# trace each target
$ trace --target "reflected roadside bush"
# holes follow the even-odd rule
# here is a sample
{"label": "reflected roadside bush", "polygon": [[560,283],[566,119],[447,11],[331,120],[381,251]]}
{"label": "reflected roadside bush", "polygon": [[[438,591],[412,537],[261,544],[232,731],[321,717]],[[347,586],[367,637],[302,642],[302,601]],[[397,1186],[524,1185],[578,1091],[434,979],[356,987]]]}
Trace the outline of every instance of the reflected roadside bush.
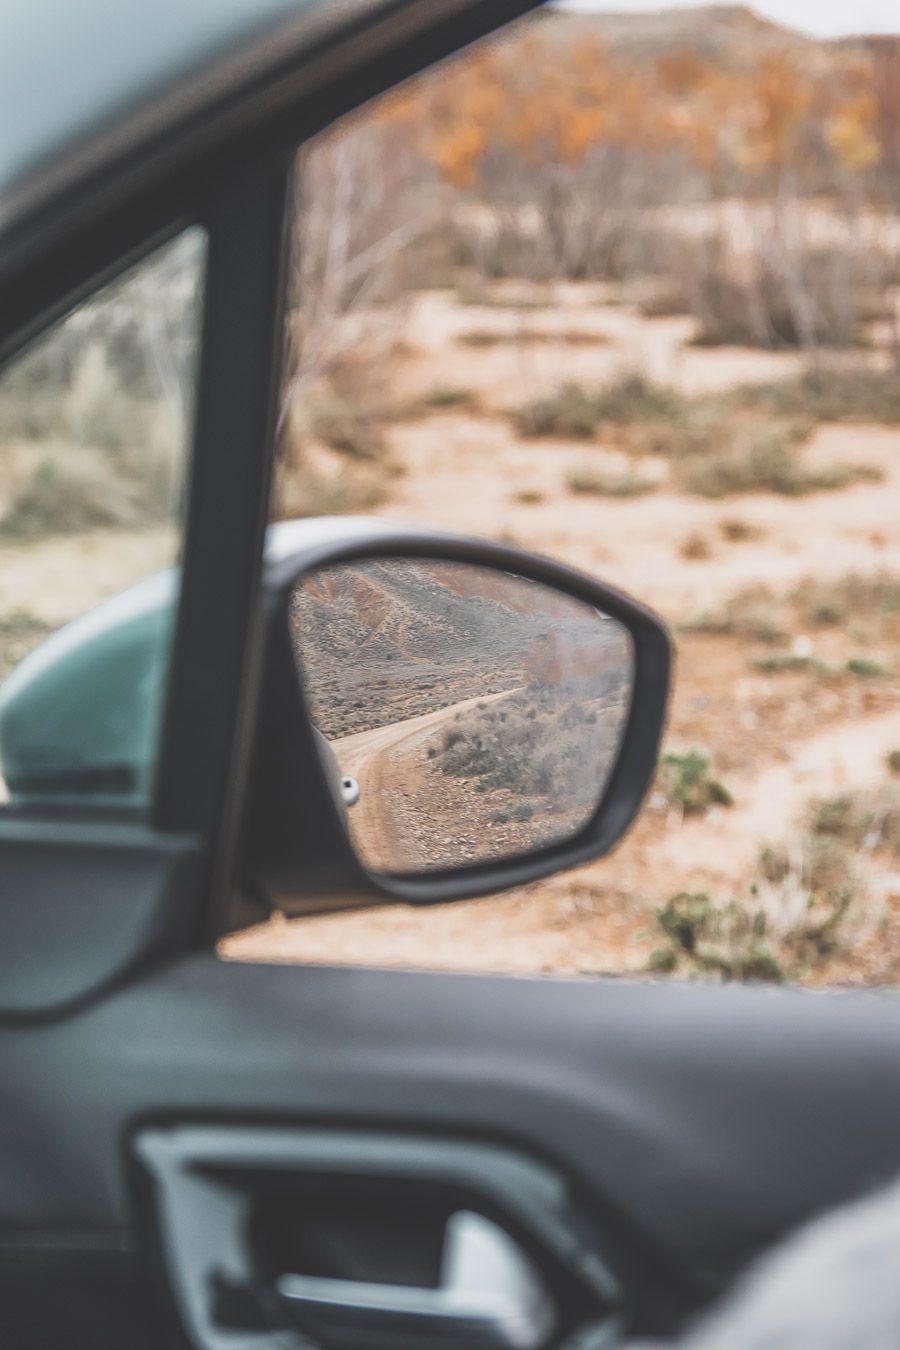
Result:
{"label": "reflected roadside bush", "polygon": [[517,691],[507,697],[456,713],[451,726],[443,735],[432,763],[436,770],[446,775],[475,780],[475,790],[483,793],[504,789],[522,797],[539,797],[563,808],[576,805],[584,807],[597,800],[598,792],[611,769],[620,740],[627,708],[614,697],[588,700],[574,688],[568,689],[543,685]]}

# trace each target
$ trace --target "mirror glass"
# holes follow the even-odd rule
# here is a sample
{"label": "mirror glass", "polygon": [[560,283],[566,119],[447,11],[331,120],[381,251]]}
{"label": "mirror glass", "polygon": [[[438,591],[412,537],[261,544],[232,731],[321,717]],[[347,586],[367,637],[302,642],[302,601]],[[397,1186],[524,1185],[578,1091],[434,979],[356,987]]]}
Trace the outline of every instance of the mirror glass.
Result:
{"label": "mirror glass", "polygon": [[345,810],[353,845],[367,868],[395,874],[454,868],[527,853],[576,834],[597,809],[623,737],[633,684],[633,651],[629,631],[617,620],[549,586],[499,570],[465,563],[399,558],[351,562],[309,574],[297,585],[291,600],[291,622],[297,657],[320,749]]}

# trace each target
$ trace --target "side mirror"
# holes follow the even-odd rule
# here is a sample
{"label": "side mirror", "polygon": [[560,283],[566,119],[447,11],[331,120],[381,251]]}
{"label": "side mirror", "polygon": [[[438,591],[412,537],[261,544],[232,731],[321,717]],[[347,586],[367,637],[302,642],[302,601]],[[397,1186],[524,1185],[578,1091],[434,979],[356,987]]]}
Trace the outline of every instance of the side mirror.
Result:
{"label": "side mirror", "polygon": [[387,529],[384,525],[353,520],[291,523],[270,550],[268,637],[245,854],[250,876],[289,914],[392,899],[423,903],[460,899],[521,884],[606,853],[632,823],[655,768],[669,684],[670,642],[662,623],[635,602],[581,574],[518,550],[453,537]]}
{"label": "side mirror", "polygon": [[[670,643],[662,623],[635,602],[577,572],[515,549],[359,520],[314,520],[283,523],[268,531],[265,562],[262,670],[239,856],[241,888],[292,915],[397,900],[425,903],[462,899],[522,884],[602,855],[612,848],[634,819],[655,768],[669,684]],[[0,688],[0,787],[13,811],[139,809],[148,800],[164,693],[160,652],[173,629],[178,575],[168,571],[124,592],[60,631],[27,656]]]}

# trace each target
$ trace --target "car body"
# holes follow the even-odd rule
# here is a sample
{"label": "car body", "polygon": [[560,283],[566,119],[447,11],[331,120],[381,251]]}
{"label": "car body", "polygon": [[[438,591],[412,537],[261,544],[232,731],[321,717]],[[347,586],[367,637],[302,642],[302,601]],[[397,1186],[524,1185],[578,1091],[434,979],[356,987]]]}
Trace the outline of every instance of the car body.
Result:
{"label": "car body", "polygon": [[[516,1317],[539,1269],[557,1310],[548,1323],[532,1298],[523,1344],[613,1344],[621,1334],[674,1335],[760,1251],[812,1215],[887,1179],[900,1167],[900,1005],[891,993],[828,993],[619,980],[549,980],[223,962],[214,944],[234,923],[235,880],[243,861],[265,631],[264,551],[284,301],[285,224],[295,146],[338,116],[531,7],[516,0],[231,0],[68,6],[45,0],[7,15],[0,84],[0,357],[6,361],[92,290],[189,222],[203,225],[209,253],[185,530],[150,809],[139,815],[70,809],[3,811],[0,820],[0,1319],[9,1348],[263,1350],[297,1331],[265,1324],[233,1252],[252,1217],[289,1250],[304,1214],[306,1246],[337,1251],[356,1285],[434,1286],[434,1235],[450,1214],[476,1212],[506,1237],[472,1223],[454,1241],[454,1268],[480,1262],[509,1300],[455,1335],[459,1344],[515,1344]],[[350,1315],[392,1312],[383,1295],[354,1288],[344,1324],[325,1316],[334,1288],[274,1284],[264,1295],[307,1303],[327,1344],[428,1345],[427,1306],[407,1295],[393,1331]],[[302,767],[313,836],[326,793],[311,733]],[[308,885],[337,907],[327,848]],[[196,1301],[211,1289],[215,1315]]]}

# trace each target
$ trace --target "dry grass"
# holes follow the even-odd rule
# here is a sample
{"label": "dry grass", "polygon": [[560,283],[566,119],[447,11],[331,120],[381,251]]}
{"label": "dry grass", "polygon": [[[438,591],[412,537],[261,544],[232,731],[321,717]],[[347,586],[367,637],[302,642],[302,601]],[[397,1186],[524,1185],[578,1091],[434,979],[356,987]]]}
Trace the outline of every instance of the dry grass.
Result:
{"label": "dry grass", "polygon": [[755,492],[766,492],[795,497],[822,491],[840,490],[856,483],[881,481],[883,474],[877,467],[837,464],[822,468],[808,468],[797,453],[797,444],[801,434],[792,426],[773,423],[752,428],[731,447],[721,453],[691,456],[678,465],[678,475],[683,488],[691,494],[713,499]]}
{"label": "dry grass", "polygon": [[786,641],[790,634],[789,614],[784,603],[778,600],[770,588],[757,584],[740,590],[717,609],[705,611],[696,618],[682,625],[684,632],[720,636],[732,636],[748,641],[771,645]]}
{"label": "dry grass", "polygon": [[889,573],[881,573],[874,576],[851,574],[835,579],[807,579],[794,589],[790,597],[802,625],[817,628],[852,628],[861,637],[871,640],[900,636],[900,578]]}
{"label": "dry grass", "polygon": [[53,626],[28,611],[19,609],[0,617],[0,680],[28,654],[28,652],[53,630]]}
{"label": "dry grass", "polygon": [[592,439],[598,430],[599,419],[594,401],[580,386],[570,383],[562,387],[557,393],[531,401],[520,406],[513,414],[515,425],[519,435],[529,438],[537,438],[551,435],[574,439]]}
{"label": "dry grass", "polygon": [[791,651],[784,651],[756,658],[752,662],[753,668],[763,674],[772,675],[798,673],[808,673],[824,679],[833,678],[839,673],[826,663],[811,656]]}
{"label": "dry grass", "polygon": [[740,389],[733,395],[734,403],[757,413],[785,417],[802,417],[818,422],[864,421],[885,425],[900,425],[900,375],[895,369],[879,370],[863,365],[826,365],[811,368],[796,378]]}
{"label": "dry grass", "polygon": [[330,474],[307,464],[296,468],[283,464],[277,470],[273,493],[272,520],[278,520],[325,515],[359,514],[377,508],[384,500],[390,476],[380,465],[368,465],[346,470],[338,475]]}
{"label": "dry grass", "polygon": [[576,439],[593,438],[602,426],[627,427],[637,424],[658,423],[682,418],[687,404],[680,394],[640,374],[627,374],[606,385],[590,390],[574,383],[568,383],[552,394],[527,403],[512,412],[518,433],[525,437],[557,436]]}
{"label": "dry grass", "polygon": [[633,472],[617,473],[605,471],[595,466],[583,465],[568,472],[565,479],[566,488],[572,494],[624,499],[644,496],[656,490],[655,483]]}
{"label": "dry grass", "polygon": [[383,456],[386,450],[384,432],[379,415],[373,408],[356,401],[336,396],[331,396],[312,403],[307,410],[309,429],[316,438],[331,448],[354,459],[373,461]]}
{"label": "dry grass", "polygon": [[484,348],[512,344],[535,346],[595,347],[608,345],[610,340],[605,334],[579,329],[546,330],[530,328],[508,330],[480,328],[461,332],[456,339],[460,344],[475,348]]}
{"label": "dry grass", "polygon": [[76,533],[99,528],[127,528],[170,517],[173,504],[170,500],[169,487],[164,478],[154,480],[153,473],[159,466],[152,461],[130,473],[102,452],[70,447],[59,452],[42,455],[13,493],[0,522],[0,535],[20,540]]}

